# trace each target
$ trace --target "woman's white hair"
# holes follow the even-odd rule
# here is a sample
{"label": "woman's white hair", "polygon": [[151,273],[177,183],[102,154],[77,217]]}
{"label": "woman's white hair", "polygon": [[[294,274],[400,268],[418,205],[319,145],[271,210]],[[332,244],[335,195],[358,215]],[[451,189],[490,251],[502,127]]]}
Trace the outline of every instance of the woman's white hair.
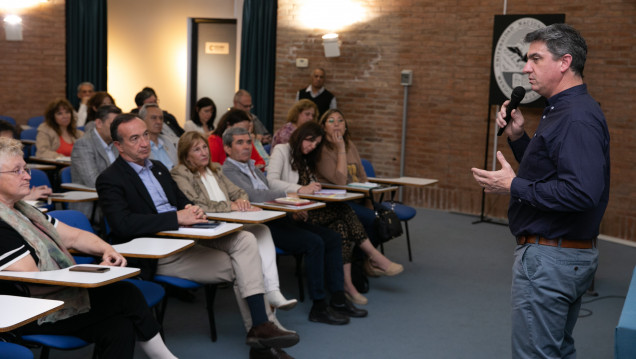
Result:
{"label": "woman's white hair", "polygon": [[22,143],[18,140],[10,138],[2,137],[0,139],[0,164],[9,157],[17,156],[21,157],[23,156]]}

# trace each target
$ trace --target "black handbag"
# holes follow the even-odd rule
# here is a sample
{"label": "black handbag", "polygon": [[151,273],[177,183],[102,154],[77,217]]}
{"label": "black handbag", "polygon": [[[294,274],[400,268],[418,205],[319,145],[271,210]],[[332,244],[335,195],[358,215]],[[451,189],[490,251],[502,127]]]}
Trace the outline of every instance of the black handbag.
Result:
{"label": "black handbag", "polygon": [[378,242],[383,243],[395,238],[401,236],[403,233],[401,222],[398,216],[394,211],[383,206],[382,204],[374,202],[373,205],[375,213],[374,227]]}

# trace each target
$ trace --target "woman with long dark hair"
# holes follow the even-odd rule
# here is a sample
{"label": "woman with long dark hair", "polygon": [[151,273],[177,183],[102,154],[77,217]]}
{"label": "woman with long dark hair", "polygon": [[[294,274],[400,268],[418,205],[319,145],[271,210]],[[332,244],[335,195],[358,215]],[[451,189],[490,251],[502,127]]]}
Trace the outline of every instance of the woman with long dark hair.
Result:
{"label": "woman with long dark hair", "polygon": [[45,120],[38,128],[36,139],[36,156],[39,157],[53,159],[71,155],[74,142],[82,136],[84,132],[76,128],[77,119],[72,106],[66,99],[58,99],[48,104],[45,113]]}
{"label": "woman with long dark hair", "polygon": [[[270,165],[267,171],[267,178],[272,189],[280,189],[287,192],[310,193],[320,190],[321,186],[316,180],[317,159],[326,134],[320,125],[314,122],[307,122],[299,127],[292,135],[288,144],[281,144],[275,147],[270,160]],[[340,202],[329,202],[325,208],[306,212],[303,219],[311,224],[324,226],[340,233],[343,239],[344,287],[348,299],[357,304],[367,304],[367,298],[360,294],[352,283],[351,272],[351,264],[353,248],[357,245],[367,256],[378,269],[377,274],[389,276],[396,275],[403,271],[402,265],[390,261],[372,245],[362,225],[353,211],[347,204]]]}
{"label": "woman with long dark hair", "polygon": [[214,130],[214,121],[216,117],[217,111],[216,105],[212,99],[207,97],[201,97],[196,103],[191,115],[191,119],[187,121],[184,126],[184,131],[198,131],[206,137]]}

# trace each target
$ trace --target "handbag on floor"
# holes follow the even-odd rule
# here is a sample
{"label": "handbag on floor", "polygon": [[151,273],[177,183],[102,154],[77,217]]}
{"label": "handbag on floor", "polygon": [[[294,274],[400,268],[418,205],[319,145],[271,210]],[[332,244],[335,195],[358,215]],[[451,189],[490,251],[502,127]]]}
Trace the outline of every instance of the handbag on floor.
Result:
{"label": "handbag on floor", "polygon": [[392,210],[385,207],[380,203],[373,203],[376,218],[374,221],[374,226],[377,238],[380,243],[386,242],[394,238],[401,236],[403,232],[401,223],[396,213]]}

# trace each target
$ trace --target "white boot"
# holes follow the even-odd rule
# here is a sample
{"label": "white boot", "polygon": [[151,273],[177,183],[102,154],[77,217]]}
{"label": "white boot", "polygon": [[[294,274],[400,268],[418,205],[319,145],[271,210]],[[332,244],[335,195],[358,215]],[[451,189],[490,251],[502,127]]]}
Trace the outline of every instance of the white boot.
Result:
{"label": "white boot", "polygon": [[297,299],[291,299],[289,300],[285,298],[279,290],[274,290],[266,293],[266,298],[270,305],[276,308],[283,310],[289,310],[296,306],[297,302]]}

